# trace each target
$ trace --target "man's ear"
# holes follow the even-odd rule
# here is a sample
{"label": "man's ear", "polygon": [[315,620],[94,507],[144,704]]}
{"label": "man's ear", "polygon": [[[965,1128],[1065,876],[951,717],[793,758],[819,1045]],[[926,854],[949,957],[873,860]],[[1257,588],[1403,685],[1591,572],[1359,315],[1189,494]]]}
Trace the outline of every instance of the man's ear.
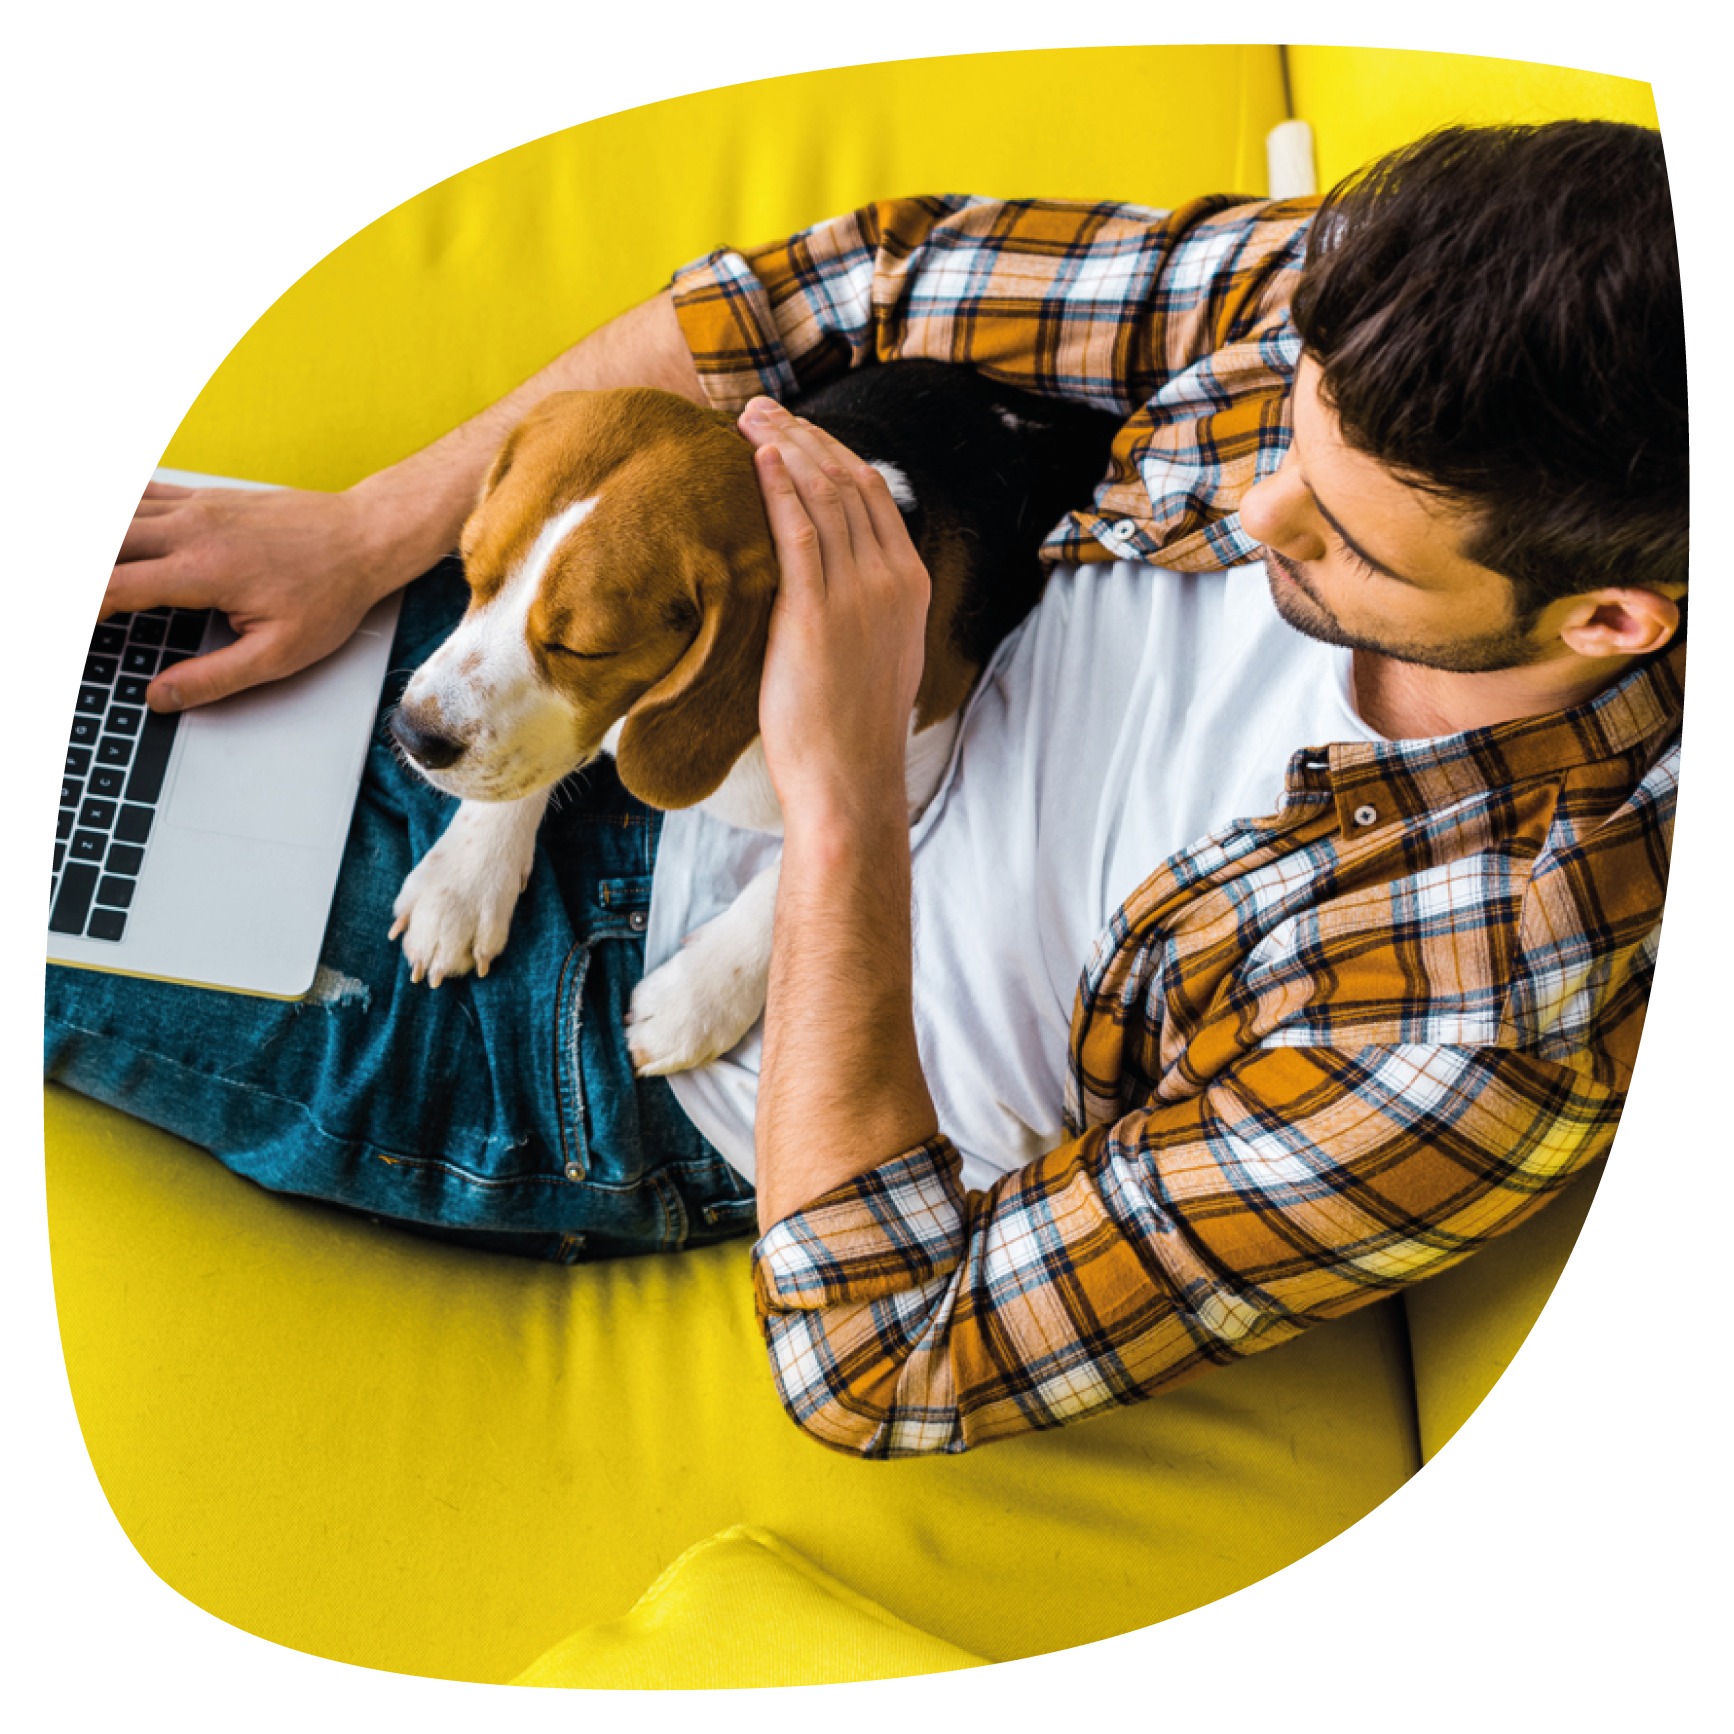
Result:
{"label": "man's ear", "polygon": [[1643,656],[1664,648],[1678,631],[1681,617],[1677,597],[1684,594],[1683,587],[1670,586],[1668,591],[1610,586],[1573,599],[1557,635],[1575,653],[1590,658]]}

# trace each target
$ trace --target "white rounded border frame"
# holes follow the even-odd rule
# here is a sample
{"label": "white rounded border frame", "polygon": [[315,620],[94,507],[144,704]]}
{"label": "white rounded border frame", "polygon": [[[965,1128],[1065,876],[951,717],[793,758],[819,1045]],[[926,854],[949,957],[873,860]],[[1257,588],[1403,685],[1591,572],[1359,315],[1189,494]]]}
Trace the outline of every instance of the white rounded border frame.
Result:
{"label": "white rounded border frame", "polygon": [[[1677,973],[1703,762],[1710,556],[1710,477],[1703,274],[1672,72],[1666,64],[1556,45],[1440,31],[1259,24],[1180,24],[996,31],[865,43],[736,62],[625,88],[523,121],[443,156],[368,199],[289,258],[228,318],[162,410],[127,477],[91,563],[70,643],[85,643],[138,496],[201,388],[261,314],[300,276],[379,216],[460,170],[565,128],[681,95],[824,68],[1016,50],[1239,42],[1419,50],[1533,61],[1645,81],[1653,92],[1670,171],[1684,285],[1691,392],[1693,510],[1691,531],[1692,635],[1687,652],[1684,769],[1654,992],[1624,1114],[1589,1216],[1553,1293],[1511,1364],[1451,1441],[1384,1503],[1305,1558],[1221,1600],[1110,1640],[963,1672],[857,1684],[699,1692],[584,1692],[435,1680],[340,1663],[275,1644],[220,1620],[163,1583],[134,1548],[103,1496],[73,1406],[54,1307],[43,1147],[42,1040],[45,895],[57,782],[78,678],[78,659],[70,656],[62,673],[33,840],[24,979],[24,1158],[31,1280],[47,1381],[65,1454],[96,1527],[136,1586],[176,1620],[238,1653],[318,1681],[446,1703],[607,1710],[704,1710],[860,1703],[963,1692],[1047,1677],[1148,1651],[1249,1612],[1335,1565],[1424,1499],[1474,1447],[1531,1372],[1574,1300],[1620,1194],[1649,1100]],[[1247,1707],[1247,1680],[1237,1680],[1234,1699]]]}

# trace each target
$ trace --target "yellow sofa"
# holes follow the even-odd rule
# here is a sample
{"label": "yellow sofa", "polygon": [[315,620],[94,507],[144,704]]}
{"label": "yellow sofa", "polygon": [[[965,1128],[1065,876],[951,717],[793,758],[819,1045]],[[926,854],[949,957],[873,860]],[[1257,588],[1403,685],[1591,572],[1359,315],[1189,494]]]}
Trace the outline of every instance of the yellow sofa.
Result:
{"label": "yellow sofa", "polygon": [[[84,1441],[116,1519],[157,1576],[201,1608],[276,1643],[367,1667],[467,1681],[607,1687],[795,1684],[890,1677],[1034,1656],[1141,1627],[1234,1592],[1322,1545],[1400,1488],[1448,1439],[1507,1366],[1549,1293],[1591,1202],[1593,1176],[1520,1231],[1445,1278],[1153,1402],[1070,1429],[947,1460],[866,1465],[830,1455],[795,1430],[775,1402],[752,1317],[745,1241],[678,1257],[566,1269],[462,1252],[259,1191],[177,1140],[53,1088],[47,1102],[50,1237],[62,1343]],[[424,443],[715,243],[762,239],[879,194],[937,189],[1175,202],[1207,187],[1264,191],[1264,138],[1292,103],[1314,129],[1321,186],[1379,150],[1442,121],[1600,114],[1655,124],[1647,85],[1518,63],[1351,49],[1196,47],[1018,53],[848,69],[704,93],[597,121],[482,163],[383,217],[310,271],[260,319],[192,406],[165,464],[336,488]],[[1161,97],[1130,117],[1144,148],[993,125],[994,118],[1109,79]],[[774,149],[764,119],[774,103],[778,136],[824,140],[824,149]]]}

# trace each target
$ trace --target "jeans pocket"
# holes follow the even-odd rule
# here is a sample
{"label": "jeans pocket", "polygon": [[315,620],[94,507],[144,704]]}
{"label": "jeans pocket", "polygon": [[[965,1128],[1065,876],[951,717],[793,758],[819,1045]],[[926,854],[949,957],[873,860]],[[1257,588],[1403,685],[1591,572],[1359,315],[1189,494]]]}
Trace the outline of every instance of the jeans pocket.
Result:
{"label": "jeans pocket", "polygon": [[641,976],[651,883],[648,873],[597,878],[582,919],[582,929],[563,966],[556,1000],[559,1119],[566,1179],[614,1188],[634,1187],[671,1153],[645,1149],[638,1094],[648,1082],[635,1077],[626,1041],[626,1018],[633,990]]}

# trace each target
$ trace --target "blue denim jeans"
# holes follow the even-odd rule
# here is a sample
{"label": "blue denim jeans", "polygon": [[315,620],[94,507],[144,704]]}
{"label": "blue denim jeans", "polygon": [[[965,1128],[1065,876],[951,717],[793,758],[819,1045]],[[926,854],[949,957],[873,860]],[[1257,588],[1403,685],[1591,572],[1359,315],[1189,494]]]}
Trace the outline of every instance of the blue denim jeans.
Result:
{"label": "blue denim jeans", "polygon": [[60,967],[48,968],[45,1075],[205,1146],[234,1171],[274,1190],[313,1197],[444,1238],[561,1262],[698,1245],[752,1228],[753,1191],[686,1119],[666,1082],[633,1077],[622,1020],[639,974],[660,815],[628,795],[605,760],[568,780],[542,829],[530,882],[515,912],[508,943],[486,977],[413,985],[399,945],[386,938],[402,879],[443,830],[456,804],[398,765],[382,728],[412,670],[452,629],[468,595],[451,563],[409,587],[312,996],[290,1003]]}

